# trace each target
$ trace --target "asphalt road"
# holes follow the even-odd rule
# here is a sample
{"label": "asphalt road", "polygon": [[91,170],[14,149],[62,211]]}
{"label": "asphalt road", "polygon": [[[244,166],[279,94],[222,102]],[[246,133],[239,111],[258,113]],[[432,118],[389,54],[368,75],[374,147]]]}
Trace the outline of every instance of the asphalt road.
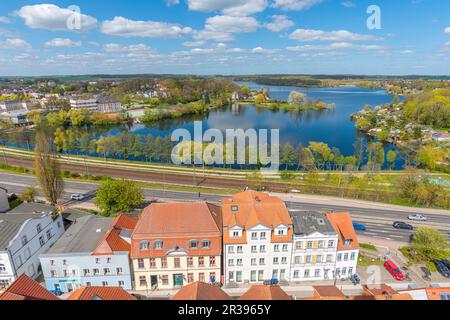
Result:
{"label": "asphalt road", "polygon": [[[350,207],[326,202],[319,204],[314,204],[301,202],[293,200],[286,203],[290,210],[315,211],[347,211],[351,213],[354,221],[364,224],[367,228],[365,232],[358,231],[359,234],[367,237],[399,242],[409,242],[412,231],[394,229],[392,225],[394,221],[404,221],[413,224],[414,226],[425,225],[430,225],[435,227],[448,234],[450,240],[450,215],[437,215],[427,214],[428,221],[425,223],[412,223],[407,220],[408,215],[414,213],[414,207],[405,211],[390,211],[386,209],[375,209]],[[147,201],[181,200],[184,201],[199,201],[220,202],[222,197],[215,195],[206,195],[194,193],[145,189],[144,191]],[[4,173],[0,173],[0,186],[4,187],[11,193],[21,193],[29,186],[35,186],[36,182],[35,178],[30,176],[16,175]],[[66,182],[63,196],[63,200],[70,201],[70,195],[74,193],[80,193],[89,195],[84,201],[91,201],[95,194],[97,187],[95,184],[78,182]]]}

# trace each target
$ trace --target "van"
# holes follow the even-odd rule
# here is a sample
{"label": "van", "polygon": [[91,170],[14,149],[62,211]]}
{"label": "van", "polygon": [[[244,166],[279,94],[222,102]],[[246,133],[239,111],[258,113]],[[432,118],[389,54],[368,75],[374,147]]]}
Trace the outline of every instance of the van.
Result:
{"label": "van", "polygon": [[384,266],[389,273],[397,280],[400,281],[404,280],[404,276],[403,274],[398,267],[393,261],[389,260],[384,263]]}

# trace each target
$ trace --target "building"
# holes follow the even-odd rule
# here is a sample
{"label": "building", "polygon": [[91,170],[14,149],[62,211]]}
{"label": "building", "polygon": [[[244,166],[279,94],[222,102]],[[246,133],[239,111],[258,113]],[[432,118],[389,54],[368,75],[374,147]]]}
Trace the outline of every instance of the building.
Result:
{"label": "building", "polygon": [[61,215],[57,214],[55,207],[36,203],[25,203],[5,214],[0,214],[0,287],[6,287],[16,280],[20,275],[25,274],[35,280],[40,274],[40,270],[39,255],[48,251],[64,232],[64,227]]}
{"label": "building", "polygon": [[101,300],[108,301],[126,301],[137,300],[136,298],[127,292],[127,291],[120,287],[80,287],[74,292],[70,296],[67,300],[92,301],[97,301]]}
{"label": "building", "polygon": [[401,291],[400,290],[399,294],[406,294],[410,296],[412,300],[427,301],[427,300],[442,301],[450,301],[450,287],[429,287],[431,288],[413,289]]}
{"label": "building", "polygon": [[356,273],[356,269],[359,255],[359,244],[350,214],[347,211],[342,213],[325,213],[326,218],[330,221],[333,227],[339,236],[336,259],[335,272],[335,277],[339,279],[347,279]]}
{"label": "building", "polygon": [[21,101],[0,101],[0,111],[3,112],[22,111],[28,111],[31,109],[31,105],[29,102]]}
{"label": "building", "polygon": [[291,268],[291,281],[297,282],[300,281],[318,281],[334,279],[336,259],[338,243],[338,235],[331,223],[322,213],[316,212],[291,212],[291,216],[294,228],[293,235],[293,242]]}
{"label": "building", "polygon": [[71,109],[78,110],[83,109],[93,111],[97,111],[98,107],[98,104],[97,99],[93,98],[74,98],[70,99],[70,105]]}
{"label": "building", "polygon": [[308,300],[345,300],[346,298],[345,294],[335,286],[313,286],[313,294],[312,298],[305,299]]}
{"label": "building", "polygon": [[103,113],[115,113],[120,112],[126,110],[126,107],[120,102],[115,100],[110,97],[106,96],[99,96],[97,99],[97,111]]}
{"label": "building", "polygon": [[221,266],[222,246],[220,226],[220,207],[207,203],[168,203],[166,204],[152,204],[145,209],[132,235],[131,257],[133,266],[136,290],[165,289],[179,288],[197,281],[214,283],[221,280]]}
{"label": "building", "polygon": [[0,213],[8,211],[10,208],[8,197],[8,190],[4,188],[0,187]]}
{"label": "building", "polygon": [[32,123],[27,117],[29,111],[24,109],[25,110],[17,110],[4,112],[0,113],[0,118],[6,119],[6,120],[10,121],[11,124],[16,126],[20,126],[32,124]]}
{"label": "building", "polygon": [[289,296],[286,292],[282,290],[280,286],[253,285],[247,292],[245,292],[238,300],[253,301],[262,301],[289,300],[293,300],[291,296]]}
{"label": "building", "polygon": [[222,301],[231,300],[231,297],[220,288],[220,287],[202,282],[194,282],[184,287],[177,292],[171,299],[172,300],[197,301]]}
{"label": "building", "polygon": [[47,253],[40,256],[41,263],[47,289],[52,291],[73,292],[80,287],[101,286],[106,287],[110,286],[123,288],[127,290],[132,290],[132,275],[129,260],[129,255],[132,231],[137,223],[137,219],[122,214],[116,218],[110,218],[88,215],[77,219],[60,239]]}
{"label": "building", "polygon": [[33,300],[46,301],[54,301],[61,300],[51,293],[38,283],[26,275],[24,273],[16,279],[0,296],[0,301],[6,301],[4,300],[15,301]]}
{"label": "building", "polygon": [[224,273],[226,285],[260,284],[266,281],[274,279],[281,281],[289,281],[292,249],[292,237],[293,229],[292,222],[284,202],[280,199],[266,194],[253,191],[247,191],[222,200],[224,257]]}

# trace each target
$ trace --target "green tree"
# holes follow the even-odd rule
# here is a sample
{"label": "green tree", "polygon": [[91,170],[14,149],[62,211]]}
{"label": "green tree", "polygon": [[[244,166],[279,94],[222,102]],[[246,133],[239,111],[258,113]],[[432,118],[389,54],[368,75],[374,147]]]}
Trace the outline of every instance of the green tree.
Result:
{"label": "green tree", "polygon": [[419,151],[418,156],[418,161],[422,167],[424,167],[432,171],[436,169],[437,164],[445,159],[446,155],[447,154],[443,151],[439,149],[432,146],[425,146]]}
{"label": "green tree", "polygon": [[36,189],[32,186],[30,186],[21,194],[20,194],[19,198],[24,202],[32,202],[36,199],[35,198],[37,192]]}
{"label": "green tree", "polygon": [[286,165],[286,169],[291,165],[295,165],[297,159],[295,149],[288,143],[284,145],[281,154],[281,162]]}
{"label": "green tree", "polygon": [[389,164],[390,169],[392,170],[394,166],[397,156],[397,152],[393,150],[389,150],[387,154],[387,160]]}
{"label": "green tree", "polygon": [[144,195],[142,191],[135,182],[123,179],[124,180],[114,180],[110,179],[101,183],[97,192],[97,196],[95,197],[94,202],[99,208],[104,216],[109,216],[113,213],[118,212],[129,212],[136,207],[140,205],[144,202]]}
{"label": "green tree", "polygon": [[439,231],[433,228],[429,227],[419,227],[414,235],[413,239],[412,244],[413,249],[417,252],[423,257],[429,260],[438,259],[443,259],[448,258],[449,254],[448,247],[449,249],[449,244],[447,236]]}

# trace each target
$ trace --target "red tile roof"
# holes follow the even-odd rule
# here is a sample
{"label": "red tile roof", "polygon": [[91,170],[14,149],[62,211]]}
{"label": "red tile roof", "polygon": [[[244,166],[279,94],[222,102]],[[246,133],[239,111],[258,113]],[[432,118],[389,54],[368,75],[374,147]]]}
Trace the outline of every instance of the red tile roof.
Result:
{"label": "red tile roof", "polygon": [[314,286],[314,291],[313,296],[314,298],[329,299],[343,300],[345,297],[344,293],[335,286]]}
{"label": "red tile roof", "polygon": [[292,297],[288,295],[285,291],[282,290],[280,286],[272,286],[258,285],[254,285],[245,293],[238,300],[251,300],[255,301],[272,300],[292,300]]}
{"label": "red tile roof", "polygon": [[[342,251],[349,250],[354,250],[359,248],[359,244],[358,240],[353,224],[350,214],[351,213],[345,212],[338,213],[337,212],[333,213],[325,213],[326,218],[330,221],[339,236],[338,246],[338,250]],[[351,240],[350,245],[346,246],[344,244],[344,240]]]}
{"label": "red tile roof", "polygon": [[121,301],[126,300],[138,300],[122,288],[118,287],[81,287],[74,292],[67,300],[106,300],[108,301],[117,300]]}
{"label": "red tile roof", "polygon": [[197,300],[202,301],[200,300],[206,301],[217,300],[222,301],[227,300],[231,300],[230,296],[223,291],[222,289],[217,286],[212,285],[202,282],[195,282],[184,287],[175,295],[170,300]]}
{"label": "red tile roof", "polygon": [[4,293],[0,295],[0,300],[61,300],[34,280],[24,274],[19,276],[14,283],[12,283]]}
{"label": "red tile roof", "polygon": [[122,214],[117,217],[116,218],[112,225],[117,228],[120,229],[125,229],[134,230],[138,221],[139,220],[135,217],[130,216],[128,215]]}

